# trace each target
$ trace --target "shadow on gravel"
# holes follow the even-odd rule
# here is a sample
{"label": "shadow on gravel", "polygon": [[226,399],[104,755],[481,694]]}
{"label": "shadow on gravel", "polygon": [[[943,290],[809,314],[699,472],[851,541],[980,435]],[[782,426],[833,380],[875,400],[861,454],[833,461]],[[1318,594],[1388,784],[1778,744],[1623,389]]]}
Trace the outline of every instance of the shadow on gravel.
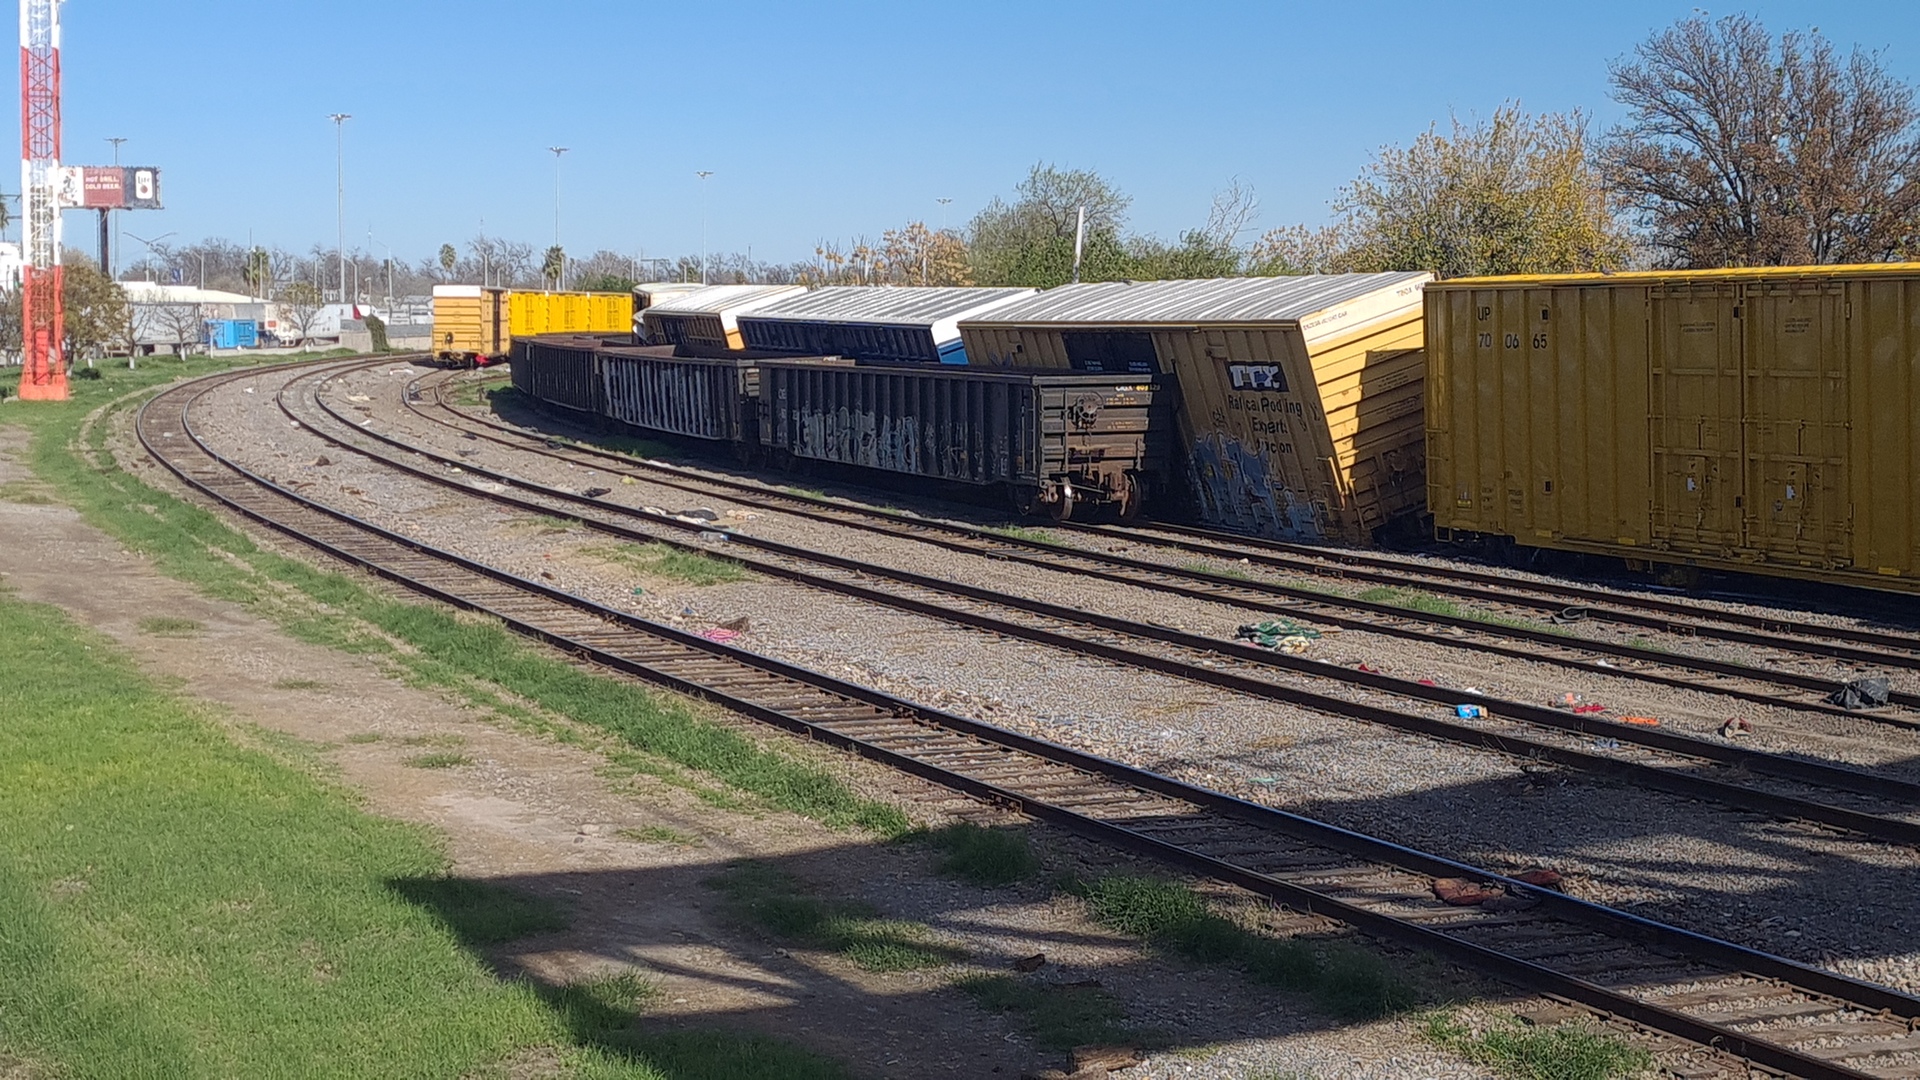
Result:
{"label": "shadow on gravel", "polygon": [[[1039,876],[997,889],[939,877],[937,854],[924,844],[875,841],[744,863],[703,850],[632,850],[634,860],[657,865],[487,879],[404,879],[389,883],[398,894],[435,914],[468,949],[506,978],[528,980],[582,1045],[655,1068],[674,1080],[758,1076],[755,1037],[788,1042],[845,1064],[857,1076],[1007,1076],[1066,1064],[1071,1047],[1092,1044],[1179,1051],[1197,1062],[1242,1040],[1307,1035],[1367,1024],[1368,1019],[1341,1019],[1324,987],[1279,981],[1228,954],[1204,964],[1171,938],[1153,949],[1104,928]],[[1336,980],[1355,966],[1390,973],[1400,1009],[1489,989],[1430,959],[1318,931],[1283,947],[1320,960]],[[1070,859],[1072,875],[1158,875],[1158,868],[1094,850],[1086,869]],[[622,858],[612,839],[598,842],[595,862]],[[1341,1054],[1314,1067],[1351,1063]]]}
{"label": "shadow on gravel", "polygon": [[[1525,774],[1381,794],[1358,792],[1316,768],[1314,746],[1302,742],[1279,751],[1256,751],[1230,757],[1259,776],[1280,778],[1275,789],[1322,790],[1323,797],[1276,807],[1508,874],[1542,866],[1565,874],[1570,893],[1802,962],[1842,969],[1873,981],[1915,978],[1920,958],[1920,913],[1911,899],[1920,893],[1920,861],[1911,850],[1800,822],[1784,821],[1541,765],[1527,765]],[[1909,759],[1877,769],[1889,775],[1907,775],[1920,761]],[[1245,796],[1263,802],[1257,790]]]}

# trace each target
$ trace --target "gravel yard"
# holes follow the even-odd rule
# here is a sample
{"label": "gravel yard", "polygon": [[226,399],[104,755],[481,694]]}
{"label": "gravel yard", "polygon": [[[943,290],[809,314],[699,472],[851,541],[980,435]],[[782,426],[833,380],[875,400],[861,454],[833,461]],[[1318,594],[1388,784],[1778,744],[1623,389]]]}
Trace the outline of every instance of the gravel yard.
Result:
{"label": "gravel yard", "polygon": [[[1567,874],[1577,894],[1907,990],[1920,990],[1920,952],[1909,911],[1920,868],[1912,853],[1460,748],[953,626],[948,623],[765,579],[697,587],[638,571],[618,554],[619,541],[566,523],[485,506],[326,444],[270,407],[272,377],[246,381],[211,397],[199,429],[210,442],[262,472],[383,525],[639,614],[698,630],[744,618],[751,628],[736,644],[987,720],[1432,851],[1506,871],[1547,864]],[[560,487],[611,487],[607,500],[625,505],[712,509],[740,532],[922,573],[1225,638],[1259,613],[976,556],[660,487],[472,441],[401,413],[393,404],[413,372],[395,364],[329,387],[338,408],[361,408],[370,425],[441,449],[471,449],[470,461]],[[1704,691],[1671,690],[1351,630],[1316,641],[1311,656],[1525,701],[1545,701],[1565,692],[1660,717],[1675,729],[1705,735],[1736,713],[1753,719],[1753,746],[1851,762],[1920,780],[1920,734],[1848,718],[1731,703]],[[1728,647],[1701,651],[1765,663],[1766,652]],[[1837,678],[1845,669],[1801,659],[1798,668]],[[1180,563],[1163,550],[1135,544],[1130,553]],[[1340,695],[1366,700],[1370,692],[1347,687]]]}

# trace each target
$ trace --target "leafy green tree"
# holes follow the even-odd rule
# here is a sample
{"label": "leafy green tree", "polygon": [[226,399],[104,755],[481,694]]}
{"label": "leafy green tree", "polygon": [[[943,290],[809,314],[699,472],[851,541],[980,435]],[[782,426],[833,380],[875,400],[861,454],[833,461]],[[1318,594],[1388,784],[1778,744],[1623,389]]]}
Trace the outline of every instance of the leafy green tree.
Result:
{"label": "leafy green tree", "polygon": [[638,282],[628,276],[610,272],[602,272],[577,279],[571,284],[573,288],[581,291],[623,293],[631,292]]}
{"label": "leafy green tree", "polygon": [[118,284],[107,277],[92,260],[68,258],[63,274],[65,350],[70,366],[74,360],[84,359],[91,367],[93,360],[122,338],[122,329],[129,320],[127,294]]}
{"label": "leafy green tree", "polygon": [[1073,247],[1080,207],[1086,208],[1086,240],[1081,277],[1086,281],[1123,279],[1132,265],[1120,236],[1131,200],[1108,180],[1089,170],[1061,170],[1049,164],[1036,164],[1017,188],[1013,204],[996,198],[970,222],[968,243],[974,278],[981,285],[1017,285],[1049,287],[1071,281]]}
{"label": "leafy green tree", "polygon": [[451,276],[459,260],[458,253],[453,244],[442,244],[438,252],[438,263],[444,275]]}
{"label": "leafy green tree", "polygon": [[559,244],[547,248],[543,259],[541,273],[552,288],[558,288],[565,270],[565,252]]}
{"label": "leafy green tree", "polygon": [[1334,202],[1335,222],[1322,229],[1283,229],[1268,233],[1255,247],[1252,262],[1264,272],[1430,270],[1443,277],[1491,274],[1526,274],[1602,270],[1626,265],[1634,255],[1633,246],[1587,150],[1587,119],[1582,113],[1527,115],[1515,105],[1504,105],[1487,121],[1469,124],[1454,118],[1447,132],[1433,126],[1406,147],[1384,147]]}

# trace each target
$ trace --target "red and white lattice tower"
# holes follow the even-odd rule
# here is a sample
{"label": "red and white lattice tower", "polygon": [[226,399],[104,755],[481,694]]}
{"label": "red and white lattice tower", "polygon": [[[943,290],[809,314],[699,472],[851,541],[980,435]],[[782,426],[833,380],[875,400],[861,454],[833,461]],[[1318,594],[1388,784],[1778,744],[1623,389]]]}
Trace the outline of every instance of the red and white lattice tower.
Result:
{"label": "red and white lattice tower", "polygon": [[21,0],[23,256],[23,368],[19,392],[21,399],[65,400],[68,396],[64,349],[61,216],[56,187],[61,150],[59,5],[63,0]]}

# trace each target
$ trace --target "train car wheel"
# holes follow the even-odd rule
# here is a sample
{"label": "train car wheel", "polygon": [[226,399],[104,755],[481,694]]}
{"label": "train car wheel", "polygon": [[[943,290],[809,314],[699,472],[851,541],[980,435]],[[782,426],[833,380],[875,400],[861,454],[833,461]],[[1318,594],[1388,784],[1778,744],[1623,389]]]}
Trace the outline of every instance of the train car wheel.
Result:
{"label": "train car wheel", "polygon": [[1032,516],[1039,507],[1039,491],[1035,488],[1010,485],[1008,489],[1009,502],[1013,510],[1021,516]]}
{"label": "train car wheel", "polygon": [[1049,512],[1053,520],[1057,522],[1066,522],[1071,519],[1075,506],[1075,495],[1070,487],[1063,486],[1058,499],[1048,505]]}
{"label": "train car wheel", "polygon": [[1120,522],[1127,523],[1136,519],[1140,511],[1143,499],[1139,483],[1132,474],[1121,476],[1116,503],[1116,516]]}

